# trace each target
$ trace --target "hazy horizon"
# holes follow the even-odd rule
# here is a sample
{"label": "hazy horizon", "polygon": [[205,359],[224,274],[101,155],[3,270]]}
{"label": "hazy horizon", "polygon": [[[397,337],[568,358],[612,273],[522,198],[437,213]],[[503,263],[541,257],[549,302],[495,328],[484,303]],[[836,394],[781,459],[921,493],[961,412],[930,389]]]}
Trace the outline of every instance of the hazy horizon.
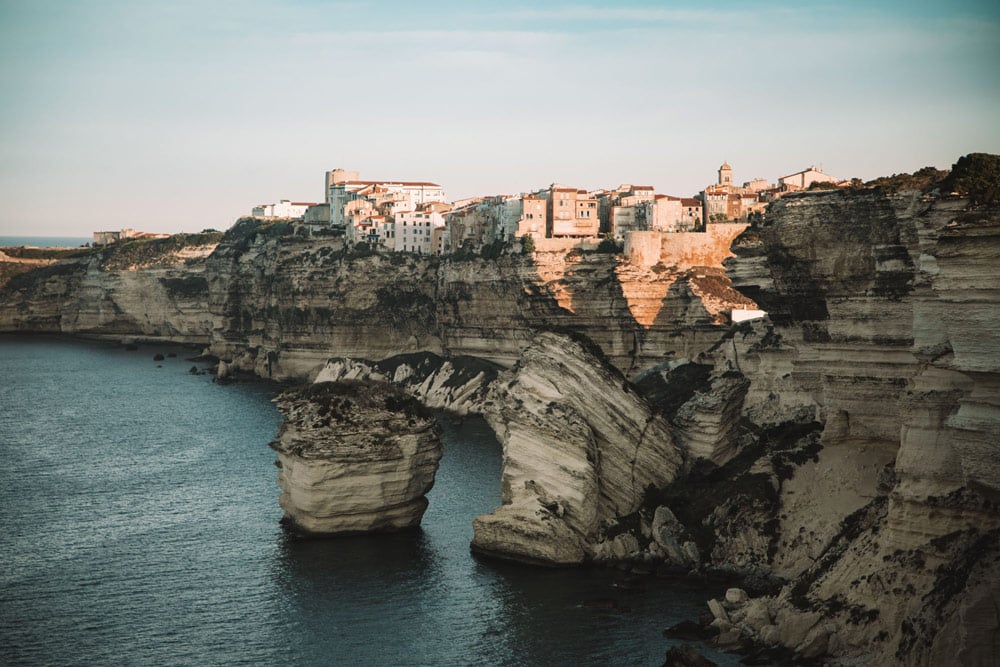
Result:
{"label": "hazy horizon", "polygon": [[1000,10],[992,3],[868,2],[779,4],[724,2],[707,11],[698,3],[637,0],[617,5],[509,2],[502,10],[443,0],[425,3],[293,1],[131,3],[120,0],[0,2],[2,144],[0,235],[88,236],[95,230],[129,227],[158,233],[226,228],[257,204],[281,200],[323,201],[323,172],[338,167],[360,171],[364,178],[435,181],[451,198],[528,191],[559,182],[590,189],[628,183],[652,185],[665,194],[690,196],[713,181],[723,160],[733,165],[735,182],[783,176],[815,164],[837,178],[870,178],[932,166],[946,169],[964,153],[1000,151],[1000,70]]}

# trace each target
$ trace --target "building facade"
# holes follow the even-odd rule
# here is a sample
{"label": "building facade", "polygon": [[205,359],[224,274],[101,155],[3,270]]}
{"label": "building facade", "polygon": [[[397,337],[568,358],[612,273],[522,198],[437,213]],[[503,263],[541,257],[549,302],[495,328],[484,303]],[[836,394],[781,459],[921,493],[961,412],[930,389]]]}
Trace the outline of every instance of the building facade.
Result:
{"label": "building facade", "polygon": [[546,220],[548,237],[594,237],[598,235],[600,226],[600,218],[598,214],[598,200],[589,196],[588,191],[554,184],[549,189],[546,196],[547,202]]}
{"label": "building facade", "polygon": [[267,204],[262,204],[257,206],[252,209],[252,217],[266,219],[302,219],[309,208],[318,205],[312,202],[293,202],[289,200],[281,200],[277,203]]}

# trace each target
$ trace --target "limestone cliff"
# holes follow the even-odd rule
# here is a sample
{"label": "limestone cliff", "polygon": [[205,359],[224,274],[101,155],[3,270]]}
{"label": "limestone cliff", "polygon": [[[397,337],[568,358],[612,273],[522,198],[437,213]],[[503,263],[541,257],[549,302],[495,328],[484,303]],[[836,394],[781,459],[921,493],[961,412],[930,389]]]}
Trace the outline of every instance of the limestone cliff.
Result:
{"label": "limestone cliff", "polygon": [[312,380],[330,356],[382,359],[399,353],[420,351],[441,352],[441,347],[435,315],[436,259],[400,254],[358,256],[347,253],[339,237],[304,238],[290,233],[290,228],[261,225],[260,221],[243,220],[232,228],[207,263],[210,296],[209,309],[213,320],[211,352],[263,377]]}
{"label": "limestone cliff", "polygon": [[865,664],[996,664],[1000,659],[996,609],[1000,603],[1000,520],[996,506],[1000,484],[993,461],[1000,434],[1000,341],[995,327],[1000,285],[991,267],[1000,253],[1000,210],[970,207],[967,200],[868,190],[792,196],[771,206],[766,224],[737,238],[728,268],[735,285],[770,314],[770,320],[738,327],[711,355],[716,366],[743,374],[750,382],[741,408],[748,445],[719,472],[707,471],[697,487],[714,493],[743,494],[740,504],[698,508],[692,480],[661,498],[704,543],[711,543],[711,563],[771,575],[791,581],[774,596],[728,604],[728,611],[715,615],[725,643],[748,637],[760,643],[784,645],[802,659],[829,655]]}
{"label": "limestone cliff", "polygon": [[502,505],[492,513],[475,519],[472,549],[493,555],[546,564],[577,564],[590,557],[605,523],[636,510],[648,488],[662,486],[676,477],[684,462],[683,453],[674,445],[666,421],[651,411],[645,401],[632,390],[622,374],[600,359],[600,351],[563,335],[542,332],[514,366],[495,381],[483,412],[503,444]]}
{"label": "limestone cliff", "polygon": [[330,359],[318,375],[315,382],[331,382],[362,379],[390,383],[402,389],[428,407],[447,410],[460,415],[482,412],[492,382],[497,378],[500,368],[494,364],[474,357],[459,357],[446,359],[431,353],[416,353],[395,356],[376,362],[348,358]]}
{"label": "limestone cliff", "polygon": [[418,403],[388,384],[369,381],[348,381],[337,383],[323,382],[283,393],[276,401],[286,419],[272,447],[278,452],[280,503],[285,513],[283,522],[295,532],[310,535],[329,535],[396,530],[418,526],[427,506],[426,493],[431,489],[442,452],[439,429],[433,417]]}
{"label": "limestone cliff", "polygon": [[[729,309],[750,301],[730,288],[720,265],[698,268],[689,261],[722,257],[721,250],[680,253],[674,264],[646,267],[629,264],[623,257],[570,248],[526,255],[505,255],[492,259],[469,257],[441,258],[392,253],[362,254],[347,252],[337,238],[304,239],[293,235],[277,236],[253,231],[250,221],[236,225],[207,263],[211,290],[210,307],[214,319],[212,353],[266,377],[312,379],[330,356],[378,360],[401,353],[426,352],[442,355],[479,357],[507,367],[514,363],[540,329],[565,328],[586,334],[620,368],[630,373],[666,359],[695,357],[716,342]],[[715,246],[727,240],[724,234],[715,239]]]}
{"label": "limestone cliff", "polygon": [[180,235],[167,239],[136,241],[82,253],[15,277],[0,288],[0,331],[41,332],[163,339],[178,342],[208,344],[212,322],[208,307],[208,283],[204,261],[216,248],[220,234]]}
{"label": "limestone cliff", "polygon": [[728,239],[742,227],[722,224],[720,234],[661,235],[659,261],[650,266],[628,262],[625,257],[554,243],[548,251],[528,255],[508,254],[490,259],[460,255],[444,258],[398,253],[350,252],[336,236],[303,236],[290,223],[241,220],[220,240],[202,235],[115,245],[75,260],[67,260],[19,276],[0,291],[0,331],[39,331],[158,338],[206,343],[227,365],[274,379],[312,380],[331,356],[379,360],[402,353],[424,352],[441,355],[479,357],[507,367],[515,362],[539,329],[564,328],[582,333],[596,343],[613,363],[630,375],[667,360],[694,358],[715,344],[730,308],[749,303],[747,298],[730,289],[718,261],[728,253]]}
{"label": "limestone cliff", "polygon": [[471,412],[484,415],[503,445],[502,504],[493,513],[475,519],[472,549],[492,556],[546,565],[571,565],[594,559],[609,559],[606,530],[622,516],[634,512],[648,491],[674,479],[686,461],[682,449],[674,445],[667,420],[656,413],[593,343],[564,333],[540,332],[508,371],[478,359],[462,357],[447,359],[426,353],[401,355],[377,362],[352,359],[331,359],[317,376],[317,382],[356,379],[391,383],[427,405],[463,414]]}

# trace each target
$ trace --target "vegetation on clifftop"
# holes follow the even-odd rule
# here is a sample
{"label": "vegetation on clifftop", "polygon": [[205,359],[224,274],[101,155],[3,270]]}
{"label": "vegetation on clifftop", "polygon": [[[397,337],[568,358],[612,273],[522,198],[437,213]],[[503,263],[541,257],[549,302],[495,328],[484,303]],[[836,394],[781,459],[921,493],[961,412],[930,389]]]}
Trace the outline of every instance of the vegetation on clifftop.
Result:
{"label": "vegetation on clifftop", "polygon": [[143,239],[125,240],[114,243],[100,249],[102,270],[122,270],[137,266],[152,265],[172,256],[185,248],[218,244],[224,236],[221,232],[204,232],[196,234],[177,234],[161,239]]}
{"label": "vegetation on clifftop", "polygon": [[258,218],[241,218],[221,237],[220,242],[233,248],[240,253],[244,252],[260,237],[267,239],[288,236],[294,232],[294,227],[290,222],[282,221],[265,220]]}
{"label": "vegetation on clifftop", "polygon": [[[943,193],[953,193],[968,197],[974,205],[991,205],[1000,204],[1000,155],[981,153],[970,153],[959,158],[949,171],[941,170],[928,166],[909,174],[903,173],[874,179],[863,184],[864,187],[877,187],[891,193],[907,190],[918,190],[924,192],[930,192],[937,190]],[[852,182],[852,187],[861,187],[860,181],[856,178]]]}
{"label": "vegetation on clifftop", "polygon": [[961,157],[953,166],[950,174],[944,179],[943,186],[946,190],[955,192],[970,197],[973,203],[990,205],[1000,203],[1000,155],[981,153],[972,153]]}
{"label": "vegetation on clifftop", "polygon": [[[17,289],[32,283],[36,278],[42,275],[52,275],[60,273],[63,269],[50,270],[44,274],[36,274],[35,272],[53,265],[48,262],[66,259],[73,259],[85,256],[93,251],[85,247],[73,248],[2,247],[0,253],[14,260],[10,261],[0,260],[0,290],[13,281],[12,289]],[[31,277],[14,280],[19,276],[31,274]]]}
{"label": "vegetation on clifftop", "polygon": [[948,172],[928,166],[911,173],[894,174],[890,176],[880,177],[864,183],[864,187],[876,187],[881,188],[887,192],[892,193],[908,190],[930,191],[939,186],[948,174]]}
{"label": "vegetation on clifftop", "polygon": [[320,417],[330,418],[339,422],[350,422],[359,411],[380,410],[399,414],[411,419],[433,420],[433,413],[416,399],[406,394],[399,388],[388,383],[369,380],[345,380],[337,382],[319,382],[288,390],[278,397],[279,405],[299,401],[310,403]]}

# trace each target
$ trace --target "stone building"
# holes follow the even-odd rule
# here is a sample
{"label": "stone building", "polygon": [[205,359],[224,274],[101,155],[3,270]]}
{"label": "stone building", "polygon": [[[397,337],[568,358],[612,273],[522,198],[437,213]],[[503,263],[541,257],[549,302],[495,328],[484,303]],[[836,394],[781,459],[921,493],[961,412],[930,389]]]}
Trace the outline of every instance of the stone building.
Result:
{"label": "stone building", "polygon": [[820,167],[812,166],[807,169],[785,176],[779,178],[779,183],[783,186],[794,189],[807,189],[813,182],[832,183],[837,183],[837,179],[824,173]]}
{"label": "stone building", "polygon": [[407,211],[396,214],[393,229],[393,238],[392,250],[399,252],[411,252],[428,255],[440,252],[439,245],[435,247],[434,236],[434,231],[445,228],[445,217],[441,212],[425,206],[416,211]]}
{"label": "stone building", "polygon": [[547,237],[594,237],[598,235],[600,227],[600,219],[598,213],[598,200],[590,196],[587,191],[553,183],[545,194],[547,202]]}
{"label": "stone building", "polygon": [[500,230],[497,237],[507,242],[526,235],[538,238],[543,237],[546,232],[546,198],[536,194],[523,194],[505,198],[500,220]]}
{"label": "stone building", "polygon": [[277,203],[258,205],[252,209],[252,217],[266,219],[303,219],[306,213],[309,208],[318,205],[312,202],[293,202],[284,198]]}

